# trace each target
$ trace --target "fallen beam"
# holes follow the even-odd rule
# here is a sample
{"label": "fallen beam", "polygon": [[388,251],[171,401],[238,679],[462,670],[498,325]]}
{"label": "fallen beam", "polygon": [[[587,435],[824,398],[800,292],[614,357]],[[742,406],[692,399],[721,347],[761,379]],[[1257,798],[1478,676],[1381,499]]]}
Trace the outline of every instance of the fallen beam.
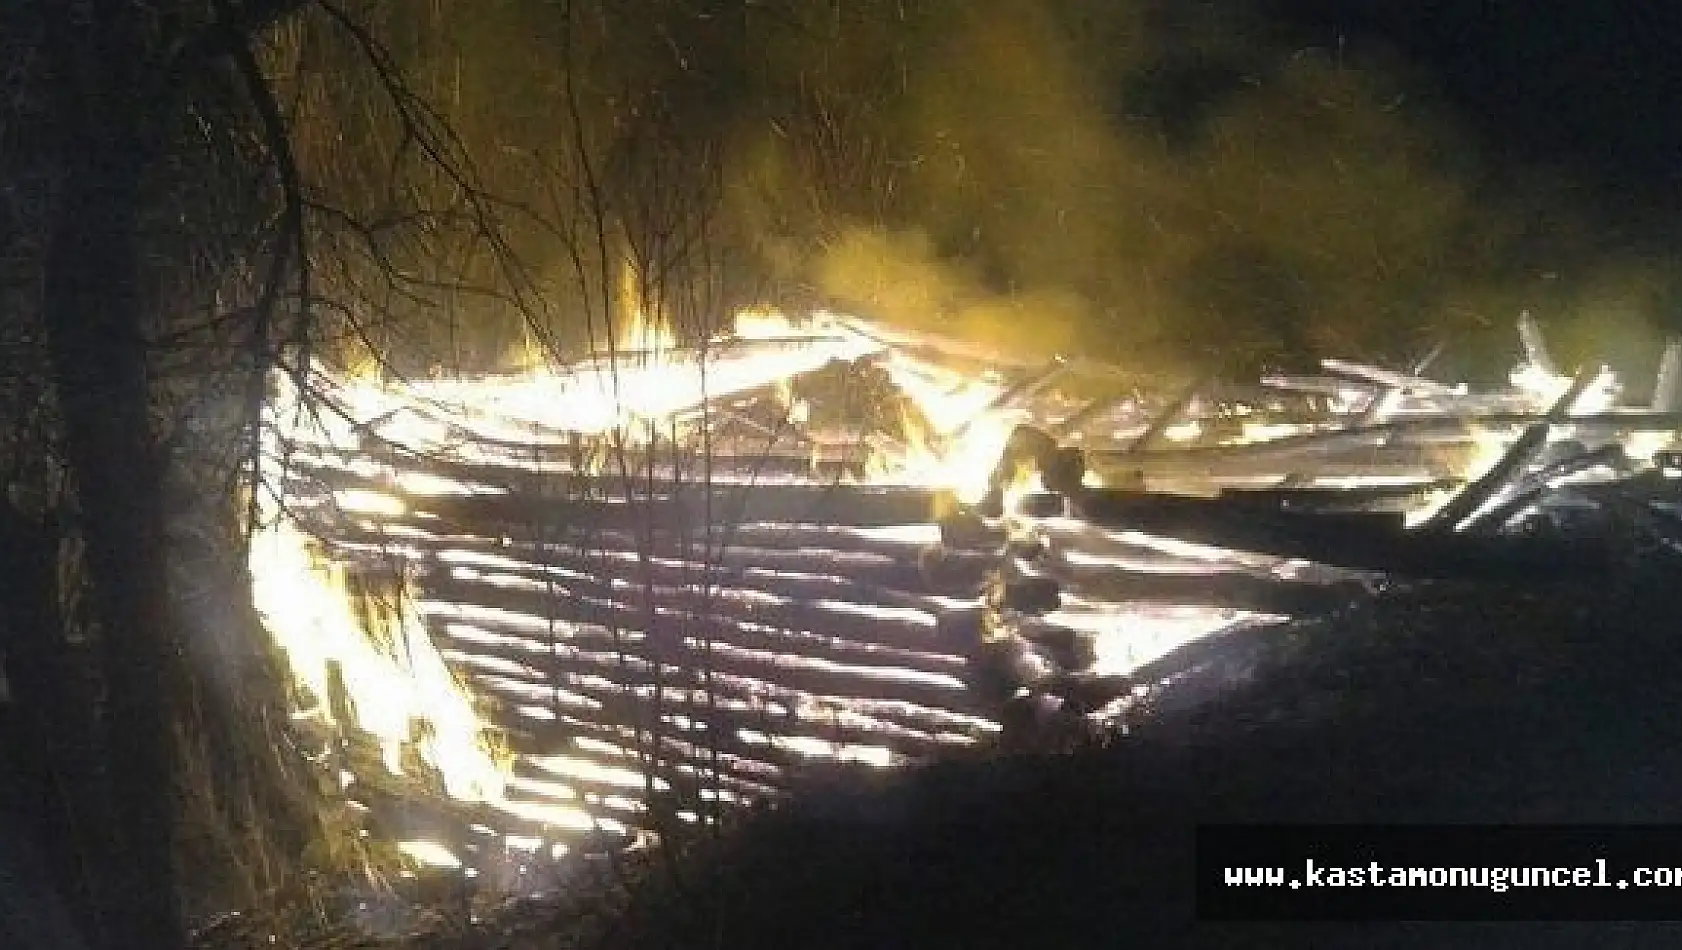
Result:
{"label": "fallen beam", "polygon": [[1427,578],[1528,577],[1602,573],[1610,566],[1605,550],[1596,545],[1570,546],[1526,538],[1474,537],[1452,532],[1404,530],[1399,516],[1375,513],[1303,514],[1274,511],[1261,518],[1252,507],[1141,493],[1087,492],[1071,499],[1082,517],[1094,524],[1135,530],[1214,546],[1308,560],[1340,567]]}

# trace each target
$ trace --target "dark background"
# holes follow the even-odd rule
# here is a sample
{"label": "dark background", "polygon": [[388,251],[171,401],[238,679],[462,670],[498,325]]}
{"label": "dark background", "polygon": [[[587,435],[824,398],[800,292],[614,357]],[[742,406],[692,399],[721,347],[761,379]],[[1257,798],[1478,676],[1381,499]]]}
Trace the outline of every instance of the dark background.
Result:
{"label": "dark background", "polygon": [[1682,32],[1682,5],[1642,0],[1599,2],[1592,0],[1358,0],[1263,0],[1269,15],[1303,42],[1385,46],[1400,53],[1434,83],[1439,96],[1478,137],[1491,156],[1512,162],[1555,167],[1599,199],[1610,223],[1625,215],[1625,230],[1655,240],[1677,234],[1672,218],[1682,207],[1682,62],[1675,47]]}

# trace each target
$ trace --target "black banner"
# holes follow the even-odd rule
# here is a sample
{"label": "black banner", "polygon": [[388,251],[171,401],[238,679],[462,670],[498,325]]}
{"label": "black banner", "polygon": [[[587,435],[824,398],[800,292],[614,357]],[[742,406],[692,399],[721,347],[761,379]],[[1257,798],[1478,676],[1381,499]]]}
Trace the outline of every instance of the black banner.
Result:
{"label": "black banner", "polygon": [[1421,921],[1614,920],[1682,920],[1682,826],[1242,826],[1202,826],[1197,831],[1196,898],[1200,920],[1417,920]]}

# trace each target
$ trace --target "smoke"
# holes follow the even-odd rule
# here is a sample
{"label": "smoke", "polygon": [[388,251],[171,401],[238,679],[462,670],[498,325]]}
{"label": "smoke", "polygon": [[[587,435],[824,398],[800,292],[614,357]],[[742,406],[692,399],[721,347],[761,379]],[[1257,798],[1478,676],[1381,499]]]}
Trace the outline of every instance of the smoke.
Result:
{"label": "smoke", "polygon": [[[1581,360],[1654,338],[1653,321],[1680,289],[1672,264],[1611,239],[1588,194],[1467,135],[1424,77],[1375,46],[1306,47],[1238,0],[600,0],[568,4],[523,0],[458,7],[408,0],[386,32],[415,34],[402,59],[470,148],[476,169],[509,209],[506,233],[555,321],[554,339],[580,341],[579,314],[612,290],[592,285],[619,271],[622,244],[643,248],[647,274],[699,273],[660,262],[664,253],[700,255],[731,270],[727,288],[701,304],[812,302],[1029,353],[1075,352],[1162,369],[1286,367],[1328,354],[1406,364],[1443,342],[1504,371],[1517,313],[1534,312],[1565,360]],[[364,154],[365,174],[345,177],[347,201],[382,196],[402,128],[388,120],[364,135],[367,94],[348,95],[299,146],[340,141]],[[475,299],[463,338],[494,354],[522,338],[525,317]],[[451,260],[426,265],[494,285],[508,270],[469,233]],[[456,201],[454,182],[434,174],[426,185]],[[323,79],[327,92],[361,85]],[[418,255],[444,244],[425,234]]]}
{"label": "smoke", "polygon": [[1087,302],[1072,291],[1050,284],[1007,295],[997,292],[961,257],[941,259],[926,231],[895,232],[859,226],[848,229],[810,260],[810,273],[823,294],[885,321],[912,328],[937,329],[950,337],[988,342],[1005,347],[1050,353],[1066,351],[1076,343],[1076,329],[1091,318]]}
{"label": "smoke", "polygon": [[1042,0],[900,3],[886,1],[815,9],[794,28],[771,27],[760,98],[734,132],[732,212],[769,270],[827,301],[888,320],[1042,352],[1079,350],[1125,360],[1227,366],[1284,365],[1334,353],[1406,362],[1437,344],[1509,347],[1512,319],[1526,307],[1572,342],[1604,322],[1592,300],[1618,299],[1620,337],[1644,333],[1664,269],[1584,248],[1585,218],[1569,196],[1489,163],[1428,96],[1429,87],[1379,50],[1297,48],[1234,8],[1208,4]]}

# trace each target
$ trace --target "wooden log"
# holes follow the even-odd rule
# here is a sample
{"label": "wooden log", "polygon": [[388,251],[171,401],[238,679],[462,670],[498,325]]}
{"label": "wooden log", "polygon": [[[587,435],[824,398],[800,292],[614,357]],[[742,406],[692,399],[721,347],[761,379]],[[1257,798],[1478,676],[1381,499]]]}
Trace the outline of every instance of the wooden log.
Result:
{"label": "wooden log", "polygon": [[[1532,424],[1548,421],[1548,411],[1466,413],[1461,415],[1393,418],[1378,424],[1285,436],[1263,442],[1219,446],[1158,449],[1134,454],[1119,448],[1088,448],[1087,453],[1094,467],[1115,456],[1140,455],[1142,465],[1156,459],[1168,460],[1179,457],[1213,460],[1223,458],[1284,458],[1303,452],[1332,452],[1348,449],[1421,442],[1457,443],[1476,438],[1477,433],[1503,429],[1520,430]],[[1596,414],[1568,416],[1569,422],[1580,437],[1613,438],[1648,432],[1669,432],[1682,430],[1682,414],[1621,410]]]}
{"label": "wooden log", "polygon": [[[895,724],[863,726],[847,720],[839,711],[832,717],[789,716],[710,709],[687,705],[663,705],[662,714],[681,716],[700,728],[681,729],[670,723],[661,724],[659,731],[674,741],[663,755],[680,764],[703,770],[709,765],[713,747],[734,766],[756,761],[779,768],[806,763],[809,757],[740,738],[739,731],[748,730],[778,739],[837,744],[881,746],[900,756],[925,758],[952,744],[931,733]],[[655,707],[650,700],[621,695],[612,699],[602,711],[603,721],[628,724],[641,722],[646,736]],[[535,737],[547,735],[562,741],[573,730],[557,721],[552,726],[541,722],[532,723],[526,731]],[[636,761],[602,754],[578,753],[576,757],[636,771]],[[598,789],[610,786],[585,779],[563,779],[567,784]],[[731,770],[734,775],[751,780],[759,770],[750,767]],[[536,746],[533,751],[555,753],[557,748]],[[653,745],[645,739],[644,747]]]}
{"label": "wooden log", "polygon": [[1459,530],[1468,526],[1474,515],[1533,460],[1546,444],[1553,426],[1568,417],[1570,408],[1590,384],[1591,378],[1586,374],[1579,374],[1568,389],[1556,401],[1544,419],[1527,427],[1521,435],[1489,469],[1471,481],[1427,520],[1425,527],[1429,529]]}
{"label": "wooden log", "polygon": [[857,441],[838,444],[719,440],[713,444],[708,463],[697,450],[663,446],[652,449],[628,448],[622,459],[609,449],[601,462],[593,462],[582,446],[520,444],[473,436],[466,451],[421,454],[395,445],[365,450],[347,450],[308,446],[292,446],[303,455],[293,463],[303,472],[328,472],[336,466],[309,462],[307,456],[320,454],[346,465],[364,460],[418,472],[504,487],[513,490],[576,497],[607,497],[626,494],[628,482],[651,479],[658,484],[680,484],[766,482],[796,479],[808,483],[831,483],[856,475],[871,453],[869,445]]}
{"label": "wooden log", "polygon": [[457,523],[527,523],[537,520],[594,527],[647,525],[655,531],[670,533],[745,522],[834,527],[889,527],[930,522],[943,493],[918,489],[833,486],[758,485],[711,490],[682,488],[652,499],[639,499],[634,502],[551,500],[514,497],[431,500],[416,507]]}
{"label": "wooden log", "polygon": [[[806,484],[702,485],[632,482],[611,493],[571,492],[559,495],[530,491],[497,495],[410,497],[409,506],[457,523],[516,523],[543,520],[571,525],[604,526],[645,521],[661,530],[674,531],[687,527],[753,522],[834,527],[884,527],[931,522],[937,510],[951,507],[947,491],[912,487]],[[310,474],[326,489],[381,488],[376,482],[349,472],[317,469]],[[570,480],[567,487],[581,487],[577,480]]]}
{"label": "wooden log", "polygon": [[557,368],[558,374],[610,373],[618,369],[633,368],[653,363],[658,365],[677,357],[696,361],[721,362],[726,360],[781,355],[799,355],[821,350],[856,347],[860,341],[853,335],[829,334],[814,334],[782,337],[733,338],[651,349],[632,347],[617,347],[612,354],[602,353]]}
{"label": "wooden log", "polygon": [[1160,526],[1182,522],[1195,531],[1199,525],[1232,523],[1234,532],[1249,524],[1263,525],[1270,531],[1298,531],[1306,534],[1334,531],[1401,533],[1405,522],[1400,515],[1383,512],[1306,512],[1264,508],[1244,501],[1226,498],[1212,499],[1143,492],[1089,489],[1072,494],[1071,499],[1081,518],[1089,523],[1108,527],[1135,528],[1187,540],[1200,540],[1178,531],[1160,531]]}
{"label": "wooden log", "polygon": [[[644,747],[665,763],[664,777],[693,779],[717,773],[723,785],[757,793],[775,792],[780,784],[782,770],[776,764],[720,746],[716,758],[707,737],[686,735],[673,728],[661,735],[658,742],[648,741],[644,733]],[[510,750],[518,754],[535,755],[568,754],[566,750],[577,748],[577,740],[582,739],[632,749],[638,746],[637,728],[625,723],[601,721],[571,716],[562,709],[553,720],[525,719],[510,735]],[[579,750],[580,757],[588,756],[603,763],[624,761],[621,757]]]}
{"label": "wooden log", "polygon": [[1283,558],[1277,555],[1224,548],[1212,548],[1207,551],[1191,552],[1184,550],[1185,540],[1149,532],[1107,528],[1072,519],[1061,523],[1040,523],[1035,530],[1044,537],[1052,556],[1073,560],[1075,555],[1094,565],[1094,569],[1124,570],[1143,574],[1168,573],[1212,574],[1234,572],[1270,576],[1273,569]]}
{"label": "wooden log", "polygon": [[[616,630],[643,631],[651,626],[664,635],[681,634],[730,642],[741,623],[863,644],[877,644],[909,653],[946,654],[947,646],[938,641],[936,624],[923,625],[885,617],[867,616],[791,603],[767,604],[658,591],[650,604],[638,603],[642,592],[619,589],[612,592],[623,600],[609,600],[596,596],[606,591],[582,583],[557,589],[554,593],[500,589],[459,581],[435,583],[427,593],[434,599],[463,604],[480,603],[531,616]],[[818,649],[814,640],[807,648]]]}
{"label": "wooden log", "polygon": [[[756,727],[764,721],[788,724],[799,718],[792,710],[844,707],[861,719],[880,724],[881,730],[932,735],[979,735],[987,713],[972,697],[968,710],[918,704],[905,699],[828,693],[725,669],[703,671],[669,665],[659,673],[667,696],[658,704],[663,714],[696,719],[713,714],[746,727]],[[559,721],[586,722],[600,728],[629,730],[648,724],[655,708],[651,671],[635,677],[624,669],[590,667],[564,657],[554,657],[521,680],[465,666],[464,676],[486,690],[507,697],[510,705],[547,708]],[[559,690],[589,699],[593,705],[588,709],[562,703],[531,701],[545,690]],[[526,718],[525,728],[547,720]],[[783,708],[783,713],[768,708],[767,702]]]}
{"label": "wooden log", "polygon": [[1334,584],[1303,583],[1233,572],[1202,574],[1152,574],[1079,566],[1054,558],[1034,566],[1037,573],[1058,583],[1064,591],[1090,601],[1156,604],[1168,606],[1202,606],[1301,616],[1324,613],[1364,597],[1367,588],[1353,581]]}
{"label": "wooden log", "polygon": [[1205,377],[1194,381],[1179,391],[1175,398],[1160,411],[1154,415],[1141,433],[1123,450],[1128,457],[1136,456],[1148,448],[1178,419],[1197,397],[1198,393],[1212,382],[1211,378]]}
{"label": "wooden log", "polygon": [[1260,380],[1262,387],[1321,396],[1340,396],[1352,392],[1362,393],[1371,396],[1376,395],[1380,387],[1371,380],[1329,376],[1275,375],[1264,375]]}
{"label": "wooden log", "polygon": [[1277,508],[1310,511],[1353,511],[1372,510],[1391,511],[1411,509],[1431,493],[1457,487],[1461,482],[1452,478],[1397,485],[1365,485],[1356,487],[1222,488],[1218,498],[1238,504],[1253,504],[1263,508]]}
{"label": "wooden log", "polygon": [[[576,597],[551,598],[504,591],[497,593],[498,608],[599,628],[608,633],[572,630],[570,641],[587,641],[592,650],[611,650],[613,630],[646,633],[642,638],[621,638],[626,655],[666,665],[699,669],[704,665],[746,675],[775,669],[777,681],[815,690],[838,689],[835,695],[866,696],[964,708],[968,704],[953,694],[951,663],[912,659],[915,653],[936,653],[936,629],[837,614],[770,608],[760,611],[736,605],[714,604],[711,612],[690,615],[681,607],[666,603],[655,604],[655,612],[622,604],[594,602]],[[797,641],[803,652],[763,650],[752,632],[745,636],[738,623],[743,621],[817,634]],[[818,646],[824,634],[861,643],[879,643],[901,649],[891,656],[851,650],[839,645]],[[458,583],[439,590],[445,600],[472,603],[471,592]],[[540,667],[545,654],[528,654],[524,662]],[[733,611],[746,615],[740,621],[728,615]]]}
{"label": "wooden log", "polygon": [[1104,414],[1114,409],[1135,396],[1131,391],[1115,394],[1091,400],[1071,414],[1050,427],[1049,432],[1058,441],[1067,440],[1081,435],[1083,428]]}
{"label": "wooden log", "polygon": [[393,535],[374,528],[340,527],[313,522],[308,523],[337,543],[337,549],[344,557],[357,558],[352,546],[373,550],[397,540],[430,551],[503,557],[534,565],[595,567],[611,553],[633,560],[644,550],[648,556],[691,566],[695,575],[725,570],[730,576],[750,576],[748,572],[794,573],[812,578],[814,583],[844,583],[911,593],[974,597],[989,570],[997,567],[994,555],[856,538],[843,532],[717,531],[693,539],[664,536],[642,539],[621,533],[568,533],[551,537],[534,537],[528,532],[508,538],[442,532],[433,522],[399,522],[392,526],[428,533]]}
{"label": "wooden log", "polygon": [[1088,492],[1075,501],[1081,516],[1095,524],[1129,528],[1204,544],[1306,560],[1358,570],[1384,571],[1420,577],[1522,576],[1535,570],[1541,576],[1604,571],[1609,565],[1604,552],[1591,546],[1569,547],[1529,539],[1473,538],[1445,531],[1403,531],[1399,517],[1382,513],[1344,513],[1317,515],[1278,512],[1262,517],[1249,508],[1167,496]]}
{"label": "wooden log", "polygon": [[[657,673],[667,695],[660,705],[666,713],[696,714],[696,710],[715,709],[750,717],[770,715],[779,722],[790,713],[774,714],[765,707],[768,702],[792,710],[841,706],[886,728],[937,734],[975,734],[990,712],[975,695],[965,695],[962,705],[924,703],[902,696],[883,696],[855,691],[836,693],[765,675],[766,669],[718,664],[701,668],[666,664]],[[544,656],[542,664],[525,663],[521,674],[493,670],[466,657],[449,660],[462,676],[503,699],[509,706],[532,706],[549,709],[557,716],[626,728],[645,722],[655,705],[652,697],[656,670],[625,665],[645,658],[627,655],[626,664],[586,659],[573,653]],[[565,694],[588,700],[589,708],[558,700]]]}
{"label": "wooden log", "polygon": [[[758,604],[744,604],[724,597],[684,596],[669,589],[657,590],[651,607],[664,613],[654,619],[681,627],[684,635],[716,640],[738,647],[868,666],[898,667],[922,672],[956,674],[966,663],[961,645],[941,641],[938,623],[918,630],[912,644],[893,642],[894,636],[873,636],[868,639],[847,638],[830,629],[817,631],[765,622],[774,619]],[[531,592],[515,607],[499,588],[459,582],[429,585],[428,596],[453,593],[452,603],[473,603],[465,598],[477,593],[480,601],[495,601],[498,608],[518,611],[522,607],[535,607],[544,612],[521,611],[530,615],[601,626],[607,631],[641,629],[649,620],[649,608],[637,602],[644,592],[619,588],[612,591],[617,611],[608,618],[609,622],[561,616],[562,611],[551,609],[553,597],[579,598],[581,591],[558,586],[554,594]],[[582,645],[598,637],[590,627],[566,633],[562,640]],[[809,626],[827,625],[834,613],[813,611]],[[596,649],[611,648],[611,636],[604,634]],[[603,585],[586,596],[609,593]],[[612,621],[635,621],[614,627]]]}
{"label": "wooden log", "polygon": [[[970,715],[985,715],[985,709],[963,687],[961,677],[943,683],[868,675],[859,671],[869,669],[884,673],[892,668],[854,664],[829,666],[824,659],[734,648],[722,637],[708,649],[688,645],[677,638],[652,635],[626,649],[628,654],[657,663],[668,683],[702,689],[710,676],[715,688],[726,677],[749,678],[793,692],[836,701],[859,700],[907,704],[914,707]],[[529,664],[542,671],[580,672],[584,665],[566,656],[534,658]]]}
{"label": "wooden log", "polygon": [[1455,396],[1460,394],[1455,388],[1427,378],[1396,372],[1373,366],[1340,359],[1323,359],[1320,364],[1331,372],[1378,384],[1385,389],[1431,396]]}
{"label": "wooden log", "polygon": [[[560,571],[586,575],[603,582],[649,583],[664,588],[691,588],[703,593],[727,589],[771,594],[795,601],[825,600],[936,612],[944,606],[930,597],[925,571],[902,568],[895,572],[895,579],[907,582],[902,586],[869,583],[843,574],[786,573],[752,564],[732,566],[707,559],[707,551],[692,552],[685,560],[642,558],[632,551],[592,552],[547,551],[542,563],[528,562],[518,566],[496,565],[485,570],[489,573],[504,574],[536,584],[552,584],[566,588],[573,579]],[[451,551],[448,561],[478,571],[460,551]],[[428,562],[427,570],[447,575],[452,569],[442,561]],[[963,594],[977,594],[980,578]],[[834,561],[819,566],[826,570],[838,570]],[[957,593],[948,585],[947,593]]]}
{"label": "wooden log", "polygon": [[[648,556],[682,563],[668,570],[702,575],[710,571],[749,583],[769,585],[794,580],[786,575],[797,575],[798,583],[787,590],[800,591],[800,584],[813,585],[808,592],[828,589],[833,593],[852,592],[842,599],[857,599],[851,594],[877,590],[908,594],[939,593],[972,595],[994,562],[992,558],[948,551],[936,552],[905,546],[888,555],[872,550],[851,550],[840,547],[846,539],[825,538],[830,547],[777,548],[742,545],[716,546],[657,543],[647,546]],[[635,555],[636,547],[628,546],[608,549],[600,545],[585,551],[551,546],[529,550],[535,562],[567,566],[575,561],[600,562],[602,550]],[[939,557],[938,569],[925,563],[929,557]],[[762,541],[756,537],[737,540]]]}
{"label": "wooden log", "polygon": [[1607,465],[1625,469],[1628,475],[1628,460],[1620,446],[1613,445],[1563,460],[1523,480],[1523,486],[1511,497],[1483,513],[1479,521],[1499,531],[1525,510],[1541,503],[1557,491],[1550,483],[1555,480],[1598,465]]}

